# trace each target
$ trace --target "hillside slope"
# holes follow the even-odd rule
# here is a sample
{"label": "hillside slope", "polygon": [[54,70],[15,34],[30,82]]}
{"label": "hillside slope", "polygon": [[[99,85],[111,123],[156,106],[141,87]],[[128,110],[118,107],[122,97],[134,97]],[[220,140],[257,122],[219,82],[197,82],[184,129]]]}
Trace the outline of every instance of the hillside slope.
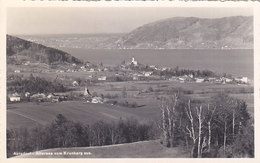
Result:
{"label": "hillside slope", "polygon": [[[14,157],[17,158],[185,158],[189,157],[189,154],[185,152],[181,149],[176,147],[177,148],[169,148],[165,147],[160,144],[159,140],[153,140],[151,141],[147,141],[139,142],[124,144],[113,145],[92,147],[84,147],[64,148],[60,148],[50,149],[39,151],[37,156],[34,152],[32,155],[25,155]],[[49,155],[52,153],[57,153],[61,155]],[[85,152],[85,156],[83,153]],[[83,155],[79,155],[82,153]],[[48,154],[46,155],[43,154]]]}
{"label": "hillside slope", "polygon": [[7,63],[10,64],[20,64],[27,61],[34,62],[36,62],[48,64],[58,64],[63,63],[78,64],[82,63],[80,60],[74,57],[67,53],[60,50],[44,46],[43,45],[24,40],[13,36],[7,35]]}
{"label": "hillside slope", "polygon": [[156,48],[154,49],[163,48],[167,49],[198,48],[204,49],[212,48],[221,49],[225,48],[232,49],[232,48],[239,49],[248,49],[253,48],[253,17],[234,16],[236,17],[227,17],[215,19],[206,19],[191,17],[176,17],[163,20],[144,25],[123,36],[117,41],[117,45],[122,48],[145,48]]}

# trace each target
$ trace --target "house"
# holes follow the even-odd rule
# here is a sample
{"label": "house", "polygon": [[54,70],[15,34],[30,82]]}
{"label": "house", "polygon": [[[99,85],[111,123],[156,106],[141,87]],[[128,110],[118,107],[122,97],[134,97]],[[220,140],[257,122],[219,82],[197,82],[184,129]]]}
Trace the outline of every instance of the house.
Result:
{"label": "house", "polygon": [[164,67],[159,70],[164,71],[168,69],[169,68]]}
{"label": "house", "polygon": [[223,77],[221,80],[225,83],[231,83],[233,80],[232,79]]}
{"label": "house", "polygon": [[239,83],[247,84],[248,82],[248,78],[246,77],[237,77],[239,78],[235,78],[235,81]]}
{"label": "house", "polygon": [[144,75],[146,77],[152,76],[150,75],[154,72],[145,72]]}
{"label": "house", "polygon": [[29,97],[30,96],[30,92],[26,92],[25,95],[25,97]]}
{"label": "house", "polygon": [[187,79],[184,77],[178,77],[178,80],[181,81],[185,81]]}
{"label": "house", "polygon": [[107,80],[106,79],[106,76],[101,76],[103,77],[99,77],[98,80],[103,81]]}
{"label": "house", "polygon": [[211,82],[215,82],[216,80],[216,78],[215,78],[211,77],[213,78],[208,78],[208,81]]}
{"label": "house", "polygon": [[149,67],[153,69],[158,70],[158,68],[154,65],[150,65]]}
{"label": "house", "polygon": [[27,61],[23,64],[27,66],[30,64],[30,61]]}
{"label": "house", "polygon": [[204,79],[202,78],[196,78],[196,83],[200,83],[204,82]]}
{"label": "house", "polygon": [[134,75],[133,78],[133,80],[139,80],[139,77],[136,75]]}
{"label": "house", "polygon": [[21,100],[20,96],[11,96],[10,99],[11,102],[17,102],[21,101]]}
{"label": "house", "polygon": [[92,67],[89,71],[90,72],[94,72],[95,71]]}
{"label": "house", "polygon": [[79,86],[79,83],[77,81],[73,81],[72,83],[73,87]]}
{"label": "house", "polygon": [[101,97],[93,97],[91,103],[103,103],[103,101]]}
{"label": "house", "polygon": [[30,99],[34,100],[43,101],[46,99],[46,95],[42,93],[38,93],[36,94],[32,94],[34,95],[30,96]]}
{"label": "house", "polygon": [[51,93],[47,96],[47,100],[53,102],[59,102],[60,100],[59,96],[54,94],[55,93]]}
{"label": "house", "polygon": [[55,96],[54,99],[53,97],[51,102],[59,102],[60,101],[59,97]]}
{"label": "house", "polygon": [[46,97],[49,99],[53,98],[55,95],[52,93],[51,93]]}
{"label": "house", "polygon": [[[56,92],[54,95],[56,97],[54,97],[54,101],[55,101],[55,99],[58,99],[58,101],[64,101],[67,100],[68,97],[68,94],[65,93],[58,93]],[[57,100],[56,101],[57,101]]]}
{"label": "house", "polygon": [[247,82],[248,84],[248,78],[246,77],[242,77],[241,80],[241,82],[246,84]]}
{"label": "house", "polygon": [[21,101],[21,99],[20,95],[16,92],[14,93],[13,94],[9,96],[9,100],[12,102],[17,102]]}
{"label": "house", "polygon": [[18,70],[15,70],[14,73],[20,73],[22,71]]}

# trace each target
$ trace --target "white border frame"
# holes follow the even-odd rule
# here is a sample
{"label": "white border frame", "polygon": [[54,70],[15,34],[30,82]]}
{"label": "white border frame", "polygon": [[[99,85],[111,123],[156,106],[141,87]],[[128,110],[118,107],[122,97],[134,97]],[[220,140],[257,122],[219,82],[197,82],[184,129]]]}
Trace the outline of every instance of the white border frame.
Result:
{"label": "white border frame", "polygon": [[[62,1],[56,0],[57,1],[42,0],[44,1],[38,0],[34,1],[26,0],[0,0],[0,54],[0,66],[1,64],[0,73],[0,91],[1,95],[0,100],[0,108],[1,106],[0,115],[0,162],[21,162],[25,161],[29,163],[32,162],[58,161],[69,162],[73,161],[84,162],[105,162],[109,161],[118,162],[126,161],[128,162],[133,161],[138,162],[142,162],[146,161],[151,162],[171,162],[169,161],[186,162],[192,161],[199,162],[230,162],[243,163],[260,162],[260,140],[259,142],[260,134],[260,112],[259,108],[260,100],[259,90],[260,90],[259,84],[260,66],[259,58],[260,52],[260,47],[256,45],[260,45],[260,1],[252,2],[238,2],[236,1],[232,2],[228,1],[224,2],[210,2],[206,1],[200,2],[191,1],[187,2],[179,1],[148,1],[144,2],[136,1],[132,1],[128,2],[122,1],[99,2],[77,1],[70,0],[66,1]],[[254,112],[255,134],[255,158],[234,158],[228,159],[222,158],[206,159],[198,159],[188,158],[182,159],[178,158],[164,159],[165,158],[141,159],[137,158],[121,159],[113,158],[115,159],[92,159],[88,158],[80,159],[24,159],[7,159],[6,156],[6,86],[6,8],[10,7],[244,7],[250,7],[254,8],[254,93]]]}

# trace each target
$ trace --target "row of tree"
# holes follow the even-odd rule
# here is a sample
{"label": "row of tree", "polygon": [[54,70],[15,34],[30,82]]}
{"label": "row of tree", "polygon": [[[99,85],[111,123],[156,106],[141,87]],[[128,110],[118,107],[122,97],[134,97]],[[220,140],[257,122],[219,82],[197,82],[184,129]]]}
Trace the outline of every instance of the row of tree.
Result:
{"label": "row of tree", "polygon": [[189,75],[193,75],[193,77],[215,77],[219,76],[215,73],[209,70],[196,70],[184,69],[180,69],[178,66],[174,68],[167,69],[163,71],[160,70],[154,71],[154,74],[161,76],[166,76],[168,78],[174,76],[180,76]]}
{"label": "row of tree", "polygon": [[12,157],[14,152],[28,152],[35,151],[43,149],[55,148],[70,147],[79,147],[98,146],[116,144],[136,142],[137,141],[150,140],[155,138],[154,126],[151,124],[141,124],[134,120],[120,120],[116,123],[106,123],[102,121],[99,121],[91,125],[84,125],[69,120],[65,117],[59,113],[54,121],[50,124],[44,127],[40,126],[30,129],[24,128],[7,130],[7,153],[8,157]]}
{"label": "row of tree", "polygon": [[247,106],[244,101],[232,98],[225,94],[219,94],[213,97],[208,104],[203,103],[200,101],[192,100],[183,98],[175,94],[175,96],[168,98],[163,98],[160,109],[161,109],[161,119],[160,128],[162,132],[162,143],[169,147],[179,145],[184,147],[188,150],[190,149],[191,157],[254,157],[254,132],[253,123],[247,110]]}

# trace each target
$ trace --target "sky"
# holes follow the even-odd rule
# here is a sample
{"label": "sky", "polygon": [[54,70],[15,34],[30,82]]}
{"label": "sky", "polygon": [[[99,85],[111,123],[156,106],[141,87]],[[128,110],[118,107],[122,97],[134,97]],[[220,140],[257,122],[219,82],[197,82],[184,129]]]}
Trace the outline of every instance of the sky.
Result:
{"label": "sky", "polygon": [[138,27],[151,22],[172,17],[189,17],[212,18],[216,18],[230,16],[253,16],[253,12],[252,8],[201,8],[182,8],[142,7],[116,7],[95,8],[91,7],[63,8],[62,7],[56,8],[52,7],[52,8],[43,7],[39,8],[18,8],[7,8],[7,24],[6,28],[8,34],[24,35],[45,34],[76,34],[111,33],[126,33],[131,31]]}

